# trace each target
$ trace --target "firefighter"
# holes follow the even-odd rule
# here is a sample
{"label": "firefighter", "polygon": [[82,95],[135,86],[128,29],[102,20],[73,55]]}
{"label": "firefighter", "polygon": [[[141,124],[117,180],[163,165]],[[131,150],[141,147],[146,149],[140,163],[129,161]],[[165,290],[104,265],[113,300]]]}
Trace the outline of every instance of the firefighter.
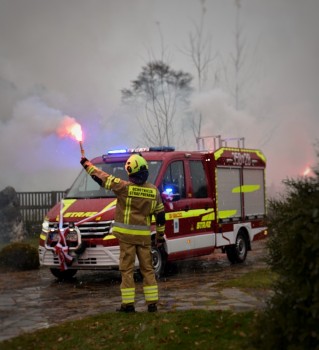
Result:
{"label": "firefighter", "polygon": [[113,234],[119,239],[120,253],[119,267],[122,279],[120,287],[122,300],[121,307],[116,311],[125,312],[135,312],[135,285],[133,276],[134,272],[135,258],[137,256],[141,273],[143,277],[143,290],[146,303],[149,312],[157,312],[158,288],[152,262],[151,249],[151,236],[150,231],[152,214],[156,219],[156,241],[159,246],[164,242],[165,216],[164,208],[160,194],[157,188],[153,184],[146,182],[149,174],[147,161],[140,154],[133,154],[128,159],[125,165],[126,171],[129,177],[129,182],[115,177],[97,168],[89,161],[85,158],[81,158],[81,164],[88,173],[98,184],[106,189],[113,190],[117,198],[117,203],[115,213],[115,219],[113,227]]}

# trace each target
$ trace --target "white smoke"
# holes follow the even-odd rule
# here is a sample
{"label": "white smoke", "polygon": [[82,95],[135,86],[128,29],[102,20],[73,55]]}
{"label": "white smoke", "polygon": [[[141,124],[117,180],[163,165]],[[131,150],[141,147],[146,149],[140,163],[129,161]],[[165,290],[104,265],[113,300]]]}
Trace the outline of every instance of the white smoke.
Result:
{"label": "white smoke", "polygon": [[74,154],[75,150],[78,156],[78,147],[73,139],[59,139],[57,133],[59,127],[67,117],[59,110],[49,106],[37,96],[32,96],[16,102],[13,107],[12,116],[8,121],[1,121],[0,138],[0,143],[3,167],[0,173],[0,187],[3,188],[10,185],[18,191],[23,189],[34,190],[59,190],[64,189],[65,185],[61,183],[60,188],[57,180],[57,174],[61,173],[61,178],[68,177],[70,182],[74,175],[74,171],[72,171],[72,175],[68,175],[70,168],[66,161],[70,160],[69,154]]}
{"label": "white smoke", "polygon": [[56,109],[50,107],[45,104],[40,98],[36,96],[32,96],[21,101],[17,102],[13,110],[13,118],[9,121],[8,126],[11,127],[19,125],[20,128],[23,128],[28,139],[33,138],[36,136],[41,137],[49,135],[55,133],[57,128],[64,118],[64,114],[60,111]]}
{"label": "white smoke", "polygon": [[[128,1],[75,1],[69,1],[45,2],[37,0],[19,1],[2,1],[0,5],[0,140],[1,154],[0,189],[10,184],[18,190],[41,190],[62,189],[69,186],[80,169],[78,161],[80,154],[78,143],[69,138],[59,139],[53,131],[65,113],[79,120],[84,130],[84,147],[88,157],[101,154],[105,148],[144,146],[139,140],[140,134],[136,120],[118,109],[121,89],[126,88],[138,75],[142,66],[147,62],[145,47],[150,45],[156,52],[169,53],[171,65],[196,75],[187,58],[175,49],[186,41],[192,28],[190,20],[199,23],[200,3],[192,0],[160,1],[150,0]],[[267,184],[278,183],[286,177],[299,175],[316,161],[313,146],[316,140],[319,126],[318,71],[319,48],[318,43],[318,1],[279,0],[259,1],[242,1],[241,16],[243,28],[242,37],[248,48],[258,44],[260,61],[256,62],[262,73],[258,78],[262,86],[252,89],[246,101],[247,111],[235,111],[231,99],[222,90],[211,90],[194,97],[192,104],[194,110],[201,111],[205,117],[203,136],[220,134],[224,137],[245,137],[247,147],[262,149],[268,159]],[[212,56],[217,52],[228,62],[227,57],[234,52],[235,3],[213,0],[205,3],[207,28],[212,38]],[[180,133],[184,138],[186,146],[194,141],[193,133],[186,126]]]}
{"label": "white smoke", "polygon": [[[313,114],[310,107],[297,101],[294,104],[290,99],[287,101],[273,101],[273,105],[269,109],[263,116],[258,118],[248,111],[238,111],[233,107],[230,96],[220,89],[213,89],[193,96],[192,103],[193,110],[201,113],[203,117],[202,136],[212,136],[221,135],[222,138],[245,138],[245,148],[261,149],[266,156],[267,160],[267,186],[270,188],[269,195],[273,195],[282,190],[282,179],[301,177],[306,169],[315,165],[316,162],[314,146],[316,134],[316,129],[313,129],[314,123],[312,119]],[[212,141],[208,139],[205,144],[206,148],[213,148]],[[235,141],[228,146],[235,146],[239,143]]]}
{"label": "white smoke", "polygon": [[203,117],[202,136],[217,135],[227,138],[233,137],[236,138],[243,137],[247,132],[247,127],[254,122],[254,118],[246,112],[236,110],[231,103],[231,99],[222,89],[214,89],[193,96],[191,107],[196,112],[200,112]]}

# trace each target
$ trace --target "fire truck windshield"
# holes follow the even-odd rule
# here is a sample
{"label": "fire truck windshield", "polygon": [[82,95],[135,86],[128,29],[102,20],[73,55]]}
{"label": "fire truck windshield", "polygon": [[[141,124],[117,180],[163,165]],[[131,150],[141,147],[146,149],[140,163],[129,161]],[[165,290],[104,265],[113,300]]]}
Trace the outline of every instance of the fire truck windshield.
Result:
{"label": "fire truck windshield", "polygon": [[[97,184],[83,169],[67,193],[66,198],[102,198],[100,197],[115,198],[113,191],[104,189]],[[97,167],[108,173],[115,177],[128,181],[128,176],[125,169],[125,162],[116,162],[112,163],[107,163],[93,164]],[[149,175],[148,182],[155,183],[162,161],[148,161],[149,169]]]}

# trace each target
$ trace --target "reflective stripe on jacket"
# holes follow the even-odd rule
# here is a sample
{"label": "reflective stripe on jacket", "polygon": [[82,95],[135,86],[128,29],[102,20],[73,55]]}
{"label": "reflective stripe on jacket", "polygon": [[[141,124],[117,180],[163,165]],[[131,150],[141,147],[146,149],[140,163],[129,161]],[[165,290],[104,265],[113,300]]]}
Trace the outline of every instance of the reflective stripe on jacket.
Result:
{"label": "reflective stripe on jacket", "polygon": [[[151,222],[152,215],[156,215],[164,210],[164,206],[159,192],[155,185],[148,183],[141,185],[137,185],[131,182],[117,178],[99,169],[89,162],[85,163],[87,172],[92,176],[100,179],[104,187],[109,190],[113,190],[117,198],[117,203],[115,213],[115,222],[113,227],[113,231],[122,234],[144,236],[150,236]],[[164,232],[164,226],[157,226],[157,232]]]}

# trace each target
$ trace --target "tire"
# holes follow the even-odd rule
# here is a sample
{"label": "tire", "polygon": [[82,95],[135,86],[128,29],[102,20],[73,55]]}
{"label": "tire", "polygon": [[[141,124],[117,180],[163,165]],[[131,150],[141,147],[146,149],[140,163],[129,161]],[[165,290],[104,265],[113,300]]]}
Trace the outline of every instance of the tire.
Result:
{"label": "tire", "polygon": [[69,280],[73,278],[77,272],[77,270],[75,269],[68,269],[64,271],[59,270],[61,269],[54,268],[50,268],[50,270],[53,275],[54,276],[60,280]]}
{"label": "tire", "polygon": [[163,246],[159,248],[155,247],[152,247],[151,250],[152,256],[154,271],[157,278],[158,278],[162,277],[165,273],[166,262],[167,260],[167,255],[165,251]]}
{"label": "tire", "polygon": [[234,245],[226,246],[225,250],[229,261],[233,264],[239,263],[243,263],[245,260],[247,255],[248,249],[248,244],[247,240],[245,236],[241,231],[237,235],[235,244]]}

